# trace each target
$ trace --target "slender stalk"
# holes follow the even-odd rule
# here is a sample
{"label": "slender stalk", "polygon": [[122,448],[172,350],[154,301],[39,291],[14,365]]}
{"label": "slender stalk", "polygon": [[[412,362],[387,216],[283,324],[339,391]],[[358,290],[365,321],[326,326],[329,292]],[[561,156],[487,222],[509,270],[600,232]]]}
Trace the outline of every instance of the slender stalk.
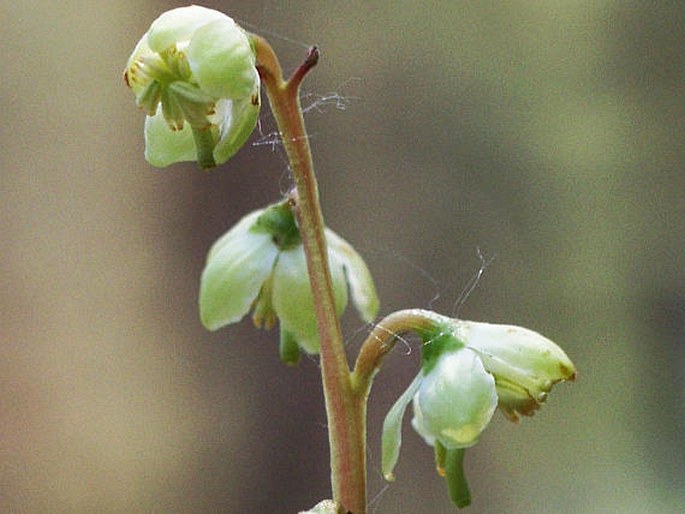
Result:
{"label": "slender stalk", "polygon": [[417,332],[420,336],[422,332],[430,332],[434,330],[436,325],[442,321],[444,317],[431,311],[420,309],[407,309],[392,313],[376,324],[372,331],[363,343],[357,358],[352,376],[353,388],[360,394],[368,396],[373,378],[379,369],[385,356],[392,350],[398,338],[409,332]]}
{"label": "slender stalk", "polygon": [[257,56],[257,67],[266,90],[290,164],[294,177],[297,194],[291,195],[306,256],[321,343],[321,369],[328,424],[331,459],[331,476],[333,499],[343,506],[343,511],[355,514],[366,514],[366,395],[357,394],[351,384],[349,364],[345,353],[339,321],[336,310],[324,233],[324,224],[310,149],[299,100],[299,88],[308,71],[316,65],[319,55],[317,47],[312,48],[303,64],[285,81],[277,58],[268,42],[259,36],[251,35]]}

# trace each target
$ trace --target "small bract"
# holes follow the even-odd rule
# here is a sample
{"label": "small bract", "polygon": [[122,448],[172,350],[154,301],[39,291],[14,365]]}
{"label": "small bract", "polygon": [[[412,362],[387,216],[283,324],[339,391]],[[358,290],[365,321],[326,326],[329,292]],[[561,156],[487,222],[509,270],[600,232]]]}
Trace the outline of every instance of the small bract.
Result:
{"label": "small bract", "polygon": [[135,95],[137,105],[146,112],[145,133],[145,158],[154,166],[163,167],[180,161],[197,161],[202,168],[210,168],[226,161],[240,149],[255,128],[260,108],[260,80],[256,69],[255,54],[247,34],[229,17],[217,11],[199,6],[190,6],[167,11],[155,20],[136,46],[126,65],[124,79]]}
{"label": "small bract", "polygon": [[[289,205],[285,202],[249,214],[215,243],[208,254],[206,265],[201,278],[199,303],[201,320],[207,329],[214,330],[239,321],[252,309],[254,323],[259,327],[270,328],[279,320],[281,336],[281,356],[286,363],[297,363],[300,348],[311,354],[318,353],[320,344],[305,256],[298,229]],[[346,308],[349,287],[354,303],[362,319],[369,322],[377,315],[379,304],[374,284],[367,266],[351,245],[330,230],[325,229],[329,261],[338,315]]]}

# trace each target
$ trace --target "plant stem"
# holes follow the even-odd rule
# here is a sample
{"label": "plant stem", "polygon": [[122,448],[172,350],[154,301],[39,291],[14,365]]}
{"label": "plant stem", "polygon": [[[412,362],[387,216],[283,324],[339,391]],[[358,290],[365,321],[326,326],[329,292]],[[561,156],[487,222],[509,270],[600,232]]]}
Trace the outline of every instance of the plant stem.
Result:
{"label": "plant stem", "polygon": [[324,233],[324,224],[308,138],[305,129],[299,98],[299,88],[308,71],[317,64],[319,53],[315,46],[310,50],[308,56],[287,81],[283,79],[280,64],[269,43],[258,35],[251,35],[257,57],[257,67],[266,90],[290,164],[297,192],[291,198],[298,221],[306,257],[321,344],[321,370],[328,424],[331,461],[331,478],[333,498],[343,507],[343,511],[355,514],[366,514],[366,395],[359,395],[352,386],[349,364],[345,353],[339,321],[336,310]]}

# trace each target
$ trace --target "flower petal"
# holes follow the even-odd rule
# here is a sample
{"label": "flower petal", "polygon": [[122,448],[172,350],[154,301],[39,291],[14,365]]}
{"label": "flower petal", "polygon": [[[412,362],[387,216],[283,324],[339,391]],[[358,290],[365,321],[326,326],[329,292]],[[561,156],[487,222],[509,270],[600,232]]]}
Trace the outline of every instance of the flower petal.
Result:
{"label": "flower petal", "polygon": [[330,229],[326,229],[325,233],[329,251],[336,254],[343,263],[353,302],[362,319],[367,322],[371,322],[378,314],[379,306],[379,300],[371,274],[363,259],[349,243]]}
{"label": "flower petal", "polygon": [[414,410],[415,416],[412,423],[417,432],[431,445],[437,440],[448,450],[469,447],[476,444],[481,433],[488,424],[497,406],[497,397],[494,378],[485,369],[479,357],[468,348],[442,354],[434,367],[425,375],[420,388],[414,398]]}
{"label": "flower petal", "polygon": [[197,81],[201,89],[217,98],[240,99],[250,98],[259,84],[259,78],[255,65],[256,60],[254,52],[244,31],[229,18],[225,17],[208,23],[201,27],[193,34],[187,49],[188,61],[194,77]]}
{"label": "flower petal", "polygon": [[144,130],[145,138],[145,158],[152,166],[163,167],[179,162],[196,160],[196,150],[191,127],[186,123],[181,130],[173,131],[164,117],[160,104],[155,115],[146,117]]}
{"label": "flower petal", "polygon": [[498,405],[503,414],[511,421],[518,422],[520,418],[520,414],[528,416],[532,416],[540,407],[542,402],[546,399],[546,393],[542,393],[538,398],[534,398],[527,390],[511,382],[501,379],[496,378],[496,386],[498,398]]}
{"label": "flower petal", "polygon": [[500,394],[500,406],[505,414],[512,419],[517,419],[516,413],[530,414],[540,405],[532,405],[543,402],[554,384],[564,380],[573,380],[575,376],[575,367],[563,350],[554,343],[537,332],[518,326],[493,324],[455,320],[455,335],[465,341],[467,345],[480,356],[486,369],[496,377]]}
{"label": "flower petal", "polygon": [[239,321],[246,314],[257,297],[263,284],[273,269],[278,253],[277,249],[268,235],[250,231],[250,221],[254,221],[254,212],[240,222],[214,245],[208,255],[207,263],[201,277],[199,301],[201,321],[208,330],[216,330],[228,324]]}
{"label": "flower petal", "polygon": [[138,60],[143,56],[149,56],[153,54],[147,42],[147,33],[138,42],[127,62],[124,74],[125,83],[129,86],[137,97],[145,87],[147,83],[140,70]]}
{"label": "flower petal", "polygon": [[224,14],[218,11],[195,5],[177,8],[165,12],[156,19],[151,25],[148,31],[148,43],[150,48],[156,52],[163,52],[177,43],[183,41],[188,40],[196,30],[210,22],[219,19],[233,20]]}
{"label": "flower petal", "polygon": [[233,100],[220,100],[217,104],[217,113],[222,119],[218,124],[221,129],[218,141],[213,152],[216,163],[220,164],[225,162],[233,156],[244,144],[250,136],[256,126],[260,109],[259,94],[257,90],[254,96],[245,99]]}
{"label": "flower petal", "polygon": [[395,477],[393,471],[398,460],[402,439],[402,423],[406,409],[419,387],[423,378],[423,374],[421,371],[414,379],[408,388],[398,399],[388,412],[383,423],[382,436],[382,474],[387,481],[394,481]]}
{"label": "flower petal", "polygon": [[[301,347],[310,354],[318,353],[320,346],[320,341],[303,245],[291,249],[282,251],[274,268],[273,285],[273,307],[277,314],[282,327],[293,335]],[[329,260],[338,315],[344,311],[347,302],[347,290],[342,265],[336,257],[329,252]]]}
{"label": "flower petal", "polygon": [[263,213],[264,209],[258,209],[246,215],[237,222],[233,227],[214,242],[208,253],[207,260],[208,261],[224,246],[241,237],[246,232],[251,230],[259,216]]}

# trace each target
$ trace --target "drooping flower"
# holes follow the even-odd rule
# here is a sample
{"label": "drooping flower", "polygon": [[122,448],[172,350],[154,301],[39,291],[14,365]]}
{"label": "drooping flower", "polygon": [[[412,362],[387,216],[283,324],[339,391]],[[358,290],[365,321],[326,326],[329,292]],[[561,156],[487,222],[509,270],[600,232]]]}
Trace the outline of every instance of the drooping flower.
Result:
{"label": "drooping flower", "polygon": [[387,414],[383,427],[382,450],[382,469],[386,480],[394,480],[393,469],[398,459],[401,442],[401,424],[407,406],[413,400],[414,416],[412,425],[427,443],[435,448],[438,472],[446,477],[452,499],[458,506],[469,505],[468,487],[463,472],[464,449],[474,445],[489,423],[496,406],[511,420],[518,421],[520,415],[532,415],[546,399],[553,385],[561,381],[575,379],[575,367],[563,350],[544,336],[522,327],[457,320],[435,315],[435,329],[424,334],[424,344],[422,350],[422,369],[409,387],[400,397]]}
{"label": "drooping flower", "polygon": [[147,113],[145,125],[145,158],[154,166],[163,167],[178,162],[196,160],[201,167],[208,168],[225,162],[244,144],[256,125],[260,104],[259,92],[260,82],[255,63],[255,55],[247,34],[229,17],[215,10],[193,5],[167,11],[155,20],[136,46],[126,65],[124,79],[135,95],[137,104]]}
{"label": "drooping flower", "polygon": [[[299,235],[299,231],[289,205],[284,202],[249,214],[215,243],[208,254],[206,265],[201,278],[199,303],[201,320],[207,329],[214,330],[239,321],[252,309],[255,325],[270,328],[279,320],[281,336],[281,355],[284,362],[293,363],[297,361],[300,348],[311,354],[318,353],[320,344],[304,251]],[[362,319],[369,322],[376,316],[379,304],[374,284],[367,266],[351,245],[327,228],[325,232],[328,249],[328,257],[338,315],[346,308],[349,287],[354,303]]]}

